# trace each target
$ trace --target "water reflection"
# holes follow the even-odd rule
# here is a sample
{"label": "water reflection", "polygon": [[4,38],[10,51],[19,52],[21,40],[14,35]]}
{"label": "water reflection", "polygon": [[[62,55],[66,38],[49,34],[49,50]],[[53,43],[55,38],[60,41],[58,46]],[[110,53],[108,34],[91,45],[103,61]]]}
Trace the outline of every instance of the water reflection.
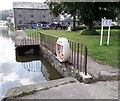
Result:
{"label": "water reflection", "polygon": [[28,55],[22,56],[16,55],[16,58],[19,63],[20,61],[22,65],[27,71],[32,72],[41,72],[42,73],[44,78],[47,80],[53,80],[58,79],[63,77],[47,62],[46,61],[46,60],[39,55],[38,56],[34,55]]}
{"label": "water reflection", "polygon": [[[32,61],[30,62],[23,62],[22,65],[27,71],[34,72],[41,72],[43,74],[43,78],[44,76],[46,80],[52,80],[55,75],[55,78],[53,79],[57,79],[63,77],[58,74],[57,75],[51,74],[54,76],[49,76],[52,75],[48,73],[51,72],[47,70],[45,66],[40,62],[42,61]],[[53,72],[54,74],[54,70],[56,72],[54,69]],[[51,66],[50,65],[50,67],[51,67]]]}
{"label": "water reflection", "polygon": [[25,69],[29,71],[36,72],[41,71],[40,66],[42,69],[41,62],[42,61],[32,61],[30,62],[23,62],[22,65]]}
{"label": "water reflection", "polygon": [[10,30],[6,28],[0,28],[0,36],[5,37],[3,38],[8,38],[9,40],[9,38],[13,40],[14,42],[15,38],[15,35],[14,30]]}

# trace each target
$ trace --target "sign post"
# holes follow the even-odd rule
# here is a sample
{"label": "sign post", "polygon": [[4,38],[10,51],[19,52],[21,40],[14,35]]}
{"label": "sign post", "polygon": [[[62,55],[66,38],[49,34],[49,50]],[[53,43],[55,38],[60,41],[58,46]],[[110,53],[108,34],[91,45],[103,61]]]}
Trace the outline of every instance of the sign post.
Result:
{"label": "sign post", "polygon": [[108,45],[109,45],[110,33],[110,27],[109,25],[108,33],[107,44]]}
{"label": "sign post", "polygon": [[102,19],[101,24],[101,35],[100,42],[100,46],[102,46],[102,42],[103,34],[103,27],[105,26],[109,26],[108,33],[107,41],[107,45],[109,45],[110,33],[110,28],[112,20],[113,19]]}

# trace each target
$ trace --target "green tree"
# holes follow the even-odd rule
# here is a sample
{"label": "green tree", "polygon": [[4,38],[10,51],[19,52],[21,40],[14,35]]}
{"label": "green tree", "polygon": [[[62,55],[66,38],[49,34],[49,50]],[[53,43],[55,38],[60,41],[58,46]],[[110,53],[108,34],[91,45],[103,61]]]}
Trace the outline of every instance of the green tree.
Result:
{"label": "green tree", "polygon": [[60,0],[57,2],[52,2],[51,0],[47,0],[46,2],[49,6],[52,14],[56,16],[60,15],[58,14],[68,13],[66,14],[71,14],[71,15],[73,18],[73,27],[74,31],[75,29],[76,16],[80,17],[80,18],[82,22],[83,23],[87,26],[87,30],[94,30],[94,26],[93,21],[98,21],[102,20],[100,19],[104,17],[108,18],[113,19],[120,13],[118,13],[119,9],[118,11],[119,7],[120,7],[118,2],[59,2],[62,0]]}
{"label": "green tree", "polygon": [[65,2],[56,2],[46,1],[46,2],[49,6],[50,10],[53,15],[57,17],[58,16],[60,15],[58,14],[62,14],[66,13],[71,15],[72,18],[73,16],[73,30],[75,30],[75,26],[76,18],[78,12],[76,11],[78,7],[79,6],[77,2],[69,2],[71,3]]}
{"label": "green tree", "polygon": [[2,20],[6,21],[8,16],[9,16],[9,11],[7,10],[2,10],[0,11],[1,19]]}
{"label": "green tree", "polygon": [[115,2],[117,3],[111,2],[84,2],[80,3],[79,9],[79,11],[78,15],[79,13],[81,17],[81,21],[83,21],[83,22],[87,27],[88,30],[94,30],[93,20],[94,21],[101,21],[101,18],[105,18],[104,17],[108,19],[115,19],[113,18],[117,17],[117,13],[115,12],[117,8],[118,10],[119,6],[119,3]]}

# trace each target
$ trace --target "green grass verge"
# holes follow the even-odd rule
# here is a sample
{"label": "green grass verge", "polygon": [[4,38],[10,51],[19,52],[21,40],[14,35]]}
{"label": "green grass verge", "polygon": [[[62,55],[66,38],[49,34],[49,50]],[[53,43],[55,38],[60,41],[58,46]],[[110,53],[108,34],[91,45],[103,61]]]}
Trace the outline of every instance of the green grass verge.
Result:
{"label": "green grass verge", "polygon": [[[93,58],[102,63],[111,65],[111,66],[115,67],[119,67],[118,64],[118,29],[113,29],[111,30],[110,41],[110,45],[108,46],[106,45],[107,41],[107,31],[109,30],[105,29],[104,31],[103,40],[103,46],[101,46],[99,45],[100,41],[100,35],[82,35],[80,34],[80,30],[78,31],[73,32],[75,31],[68,32],[63,30],[28,30],[24,31],[27,32],[29,34],[36,32],[41,32],[52,35],[60,37],[65,37],[71,40],[72,40],[85,44],[88,48],[88,55]],[[96,31],[100,33],[100,30],[96,30]]]}

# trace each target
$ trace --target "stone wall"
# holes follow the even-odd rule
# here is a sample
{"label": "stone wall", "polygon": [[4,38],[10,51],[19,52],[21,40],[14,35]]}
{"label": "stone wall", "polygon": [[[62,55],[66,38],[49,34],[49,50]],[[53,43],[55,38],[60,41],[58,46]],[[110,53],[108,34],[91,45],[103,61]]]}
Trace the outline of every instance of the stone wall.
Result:
{"label": "stone wall", "polygon": [[73,72],[74,70],[72,66],[70,66],[68,62],[64,63],[61,63],[54,54],[53,54],[47,49],[41,45],[40,46],[40,53],[52,66],[64,77],[68,77],[73,75]]}
{"label": "stone wall", "polygon": [[40,53],[46,60],[48,62],[54,67],[57,71],[58,72],[64,77],[73,77],[80,81],[84,82],[85,83],[91,83],[93,80],[92,76],[87,73],[87,75],[86,75],[82,72],[81,72],[77,69],[73,67],[74,66],[68,63],[69,62],[63,63],[61,63],[53,53],[48,50],[48,49],[41,45],[39,45],[40,49]]}

